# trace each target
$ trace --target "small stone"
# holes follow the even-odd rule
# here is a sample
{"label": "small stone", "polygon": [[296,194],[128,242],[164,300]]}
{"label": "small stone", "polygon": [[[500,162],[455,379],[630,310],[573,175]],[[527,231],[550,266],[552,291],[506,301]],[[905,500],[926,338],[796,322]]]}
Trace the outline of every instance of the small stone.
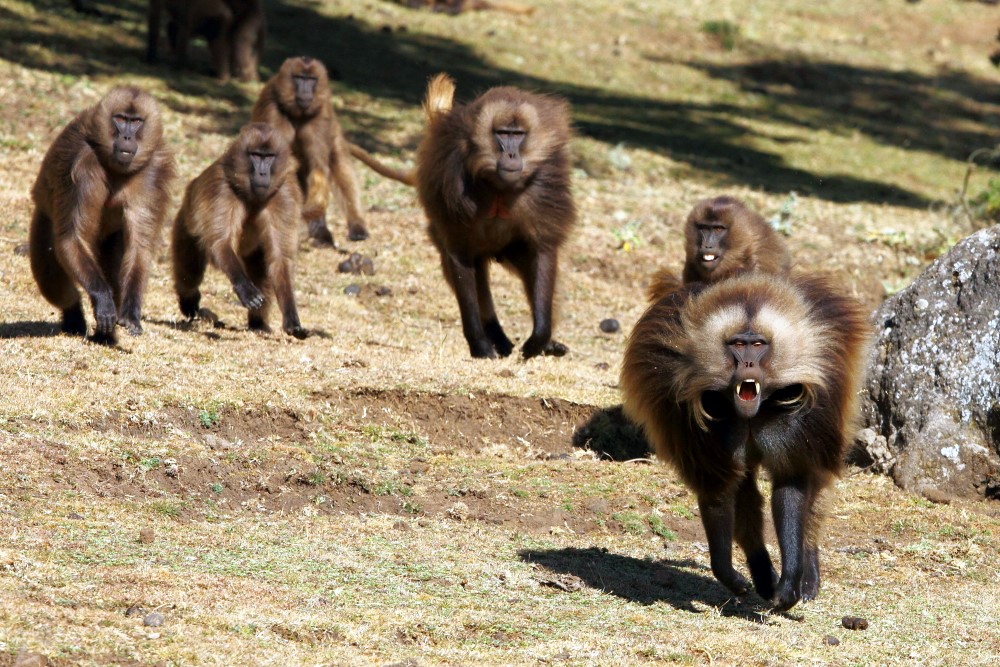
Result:
{"label": "small stone", "polygon": [[141,605],[135,604],[130,606],[129,606],[125,612],[126,617],[130,617],[141,616],[145,614],[145,609]]}
{"label": "small stone", "polygon": [[606,362],[599,362],[594,365],[595,370],[606,371],[610,369],[610,365]]}
{"label": "small stone", "polygon": [[375,295],[380,297],[387,296],[392,296],[392,289],[387,286],[383,285],[375,288]]}
{"label": "small stone", "polygon": [[155,539],[154,530],[151,528],[142,528],[139,533],[139,539],[142,544],[152,544]]}
{"label": "small stone", "polygon": [[338,272],[345,273],[371,275],[375,274],[374,263],[370,258],[364,256],[359,253],[352,253],[347,259],[338,264]]}
{"label": "small stone", "polygon": [[830,646],[837,646],[841,643],[839,639],[831,635],[828,635],[823,638],[823,643]]}
{"label": "small stone", "polygon": [[601,321],[599,327],[601,331],[608,334],[612,334],[618,332],[620,329],[620,325],[617,319],[612,318],[608,318]]}
{"label": "small stone", "polygon": [[76,512],[72,512],[67,515],[68,520],[69,519],[74,520],[82,520],[84,517],[80,514]]}
{"label": "small stone", "polygon": [[14,245],[14,251],[15,255],[22,256],[27,256],[30,251],[29,244],[26,242]]}
{"label": "small stone", "polygon": [[143,617],[143,625],[149,627],[159,627],[163,625],[165,620],[163,614],[156,612],[152,612]]}
{"label": "small stone", "polygon": [[348,296],[356,296],[360,294],[361,288],[358,284],[351,284],[344,288],[344,294]]}
{"label": "small stone", "polygon": [[868,620],[860,617],[846,616],[842,618],[842,626],[847,629],[852,630],[866,630],[869,626]]}

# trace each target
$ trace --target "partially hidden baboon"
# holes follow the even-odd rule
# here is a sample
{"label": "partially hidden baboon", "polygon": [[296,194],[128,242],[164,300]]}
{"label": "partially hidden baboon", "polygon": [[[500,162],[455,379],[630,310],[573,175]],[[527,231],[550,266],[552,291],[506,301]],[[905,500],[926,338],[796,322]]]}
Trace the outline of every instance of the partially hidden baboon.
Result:
{"label": "partially hidden baboon", "polygon": [[288,144],[280,133],[265,123],[250,123],[242,128],[239,136],[218,159],[189,184],[173,227],[172,250],[174,282],[181,312],[193,320],[199,313],[200,287],[208,262],[212,263],[228,277],[241,304],[248,309],[249,329],[268,332],[269,293],[273,292],[282,314],[282,326],[285,333],[304,339],[308,333],[300,324],[293,292],[293,262],[297,245],[297,227],[301,218],[301,194],[295,176],[295,161]]}
{"label": "partially hidden baboon", "polygon": [[285,60],[279,70],[264,86],[252,110],[252,120],[272,124],[290,144],[299,163],[298,178],[305,197],[303,212],[311,239],[318,245],[334,245],[333,237],[326,223],[326,211],[329,198],[329,183],[331,176],[340,193],[347,213],[348,237],[352,240],[365,240],[369,235],[362,212],[358,184],[349,158],[349,147],[333,109],[327,70],[322,61],[309,57],[293,57]]}
{"label": "partially hidden baboon", "polygon": [[539,354],[564,355],[568,348],[552,339],[552,314],[559,250],[575,221],[576,213],[570,187],[570,108],[566,100],[507,87],[492,88],[466,105],[453,105],[454,83],[447,75],[439,74],[429,82],[424,105],[428,120],[426,133],[418,148],[416,174],[418,196],[428,218],[430,238],[440,253],[445,278],[457,297],[464,334],[473,357],[508,356],[514,348],[498,321],[490,289],[489,264],[495,258],[511,268],[522,280],[531,310],[534,330],[521,348],[525,359]]}
{"label": "partially hidden baboon", "polygon": [[432,11],[454,15],[469,11],[479,11],[492,10],[523,15],[531,15],[534,11],[534,7],[512,2],[498,2],[491,0],[398,0],[398,3],[414,9],[426,8]]}
{"label": "partially hidden baboon", "polygon": [[141,308],[152,255],[159,241],[174,176],[173,157],[165,145],[159,107],[150,95],[135,87],[116,87],[94,106],[82,112],[61,131],[47,151],[32,190],[34,209],[29,238],[31,270],[43,296],[62,311],[62,331],[85,336],[87,328],[77,284],[84,289],[90,298],[96,323],[95,338],[101,342],[115,342],[115,324],[120,324],[132,335],[141,334]]}
{"label": "partially hidden baboon", "polygon": [[241,81],[257,81],[260,55],[263,50],[266,30],[265,17],[261,0],[150,0],[147,30],[147,62],[157,62],[160,36],[160,24],[163,12],[167,14],[166,30],[171,51],[180,67],[187,66],[190,41],[197,36],[203,37],[207,42],[214,74],[225,83],[233,74]]}
{"label": "partially hidden baboon", "polygon": [[[643,428],[659,456],[669,462],[696,494],[709,545],[711,565],[715,577],[737,595],[745,594],[751,585],[732,565],[733,538],[745,553],[754,589],[778,610],[786,610],[802,599],[813,599],[820,589],[817,498],[838,477],[852,434],[870,327],[860,305],[822,277],[803,275],[788,277],[753,271],[711,284],[695,283],[665,295],[645,311],[627,341],[620,378],[626,414]],[[781,577],[777,578],[763,539],[763,500],[755,480],[761,467],[772,479],[772,513],[781,553]]]}
{"label": "partially hidden baboon", "polygon": [[725,196],[699,201],[687,218],[685,226],[685,244],[686,258],[683,274],[684,283],[699,281],[711,282],[732,276],[739,272],[756,270],[780,274],[788,273],[791,265],[791,257],[786,245],[777,232],[759,215],[748,208],[739,200]]}

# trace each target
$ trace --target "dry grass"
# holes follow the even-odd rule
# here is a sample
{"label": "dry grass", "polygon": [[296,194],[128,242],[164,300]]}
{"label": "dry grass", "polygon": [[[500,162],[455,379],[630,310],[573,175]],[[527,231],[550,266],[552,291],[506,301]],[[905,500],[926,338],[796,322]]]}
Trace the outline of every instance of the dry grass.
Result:
{"label": "dry grass", "polygon": [[[1000,516],[995,504],[930,505],[864,473],[844,479],[829,524],[822,595],[787,615],[771,616],[755,597],[734,602],[711,577],[694,500],[663,467],[600,460],[574,447],[569,434],[597,410],[618,404],[617,375],[624,336],[642,311],[642,288],[654,267],[680,264],[679,224],[696,199],[723,191],[741,197],[770,217],[796,194],[788,240],[799,264],[836,271],[850,290],[872,307],[970,229],[952,210],[970,151],[994,142],[999,108],[996,72],[987,60],[996,28],[994,9],[976,2],[899,2],[542,2],[531,20],[485,11],[451,19],[379,1],[270,1],[269,70],[293,53],[311,52],[337,71],[338,112],[352,138],[402,164],[410,159],[420,130],[419,97],[427,75],[445,68],[457,76],[460,98],[502,81],[570,96],[579,132],[575,184],[581,222],[563,256],[557,336],[572,349],[566,359],[471,361],[412,191],[361,170],[372,239],[351,245],[335,210],[341,252],[301,246],[296,281],[301,321],[315,332],[308,340],[248,334],[237,299],[218,272],[209,272],[204,301],[227,326],[181,322],[162,255],[154,268],[145,308],[145,334],[110,349],[56,334],[57,313],[37,294],[26,259],[12,250],[28,236],[31,184],[48,143],[72,115],[122,79],[139,83],[160,99],[184,184],[215,158],[245,120],[259,85],[219,86],[207,77],[143,64],[143,2],[95,2],[112,20],[78,19],[62,0],[0,1],[0,409],[0,666],[22,650],[44,654],[51,664],[414,664],[986,665],[1000,653],[997,554]],[[530,321],[519,285],[496,270],[498,311],[512,338],[525,339]],[[370,278],[338,274],[335,266],[351,250],[373,257],[378,272]],[[137,604],[165,615],[163,627],[147,627],[124,611]],[[867,632],[842,629],[845,614],[868,618]],[[621,320],[622,334],[602,334],[597,323],[609,316]],[[151,544],[138,539],[142,527],[155,530]]]}

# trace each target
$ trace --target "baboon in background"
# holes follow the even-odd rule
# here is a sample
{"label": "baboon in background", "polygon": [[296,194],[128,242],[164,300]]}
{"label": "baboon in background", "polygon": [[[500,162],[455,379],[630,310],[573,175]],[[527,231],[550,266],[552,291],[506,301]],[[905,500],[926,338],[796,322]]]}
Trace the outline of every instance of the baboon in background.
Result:
{"label": "baboon in background", "polygon": [[[776,274],[787,274],[791,267],[791,256],[786,244],[777,232],[760,216],[746,207],[742,201],[726,196],[722,196],[698,201],[685,222],[685,262],[682,275],[683,283],[700,282],[715,282],[743,272],[756,270]],[[681,284],[670,269],[662,269],[653,274],[647,293],[651,301],[675,290]]]}
{"label": "baboon in background", "polygon": [[160,23],[163,11],[167,13],[167,33],[169,44],[179,66],[187,66],[190,41],[197,35],[206,39],[214,72],[221,81],[226,82],[233,74],[241,81],[257,81],[260,55],[264,47],[266,24],[261,0],[151,0],[148,15],[147,48],[147,62],[156,62],[158,58],[158,45],[160,37]]}
{"label": "baboon in background", "polygon": [[685,283],[697,281],[713,282],[746,271],[758,270],[770,273],[785,274],[790,270],[791,258],[786,245],[779,235],[761,216],[747,208],[743,202],[726,196],[699,201],[687,218],[685,227],[686,255],[683,277]]}
{"label": "baboon in background", "polygon": [[284,331],[300,339],[308,333],[300,324],[293,292],[293,262],[297,244],[297,226],[301,217],[301,194],[295,176],[295,162],[288,144],[279,132],[265,123],[251,123],[244,127],[223,155],[189,184],[173,227],[172,254],[175,287],[182,313],[192,319],[198,315],[201,295],[199,288],[209,261],[229,278],[242,305],[248,309],[248,328],[267,332],[268,293],[273,291],[282,314]]}
{"label": "baboon in background", "polygon": [[342,197],[347,214],[348,236],[351,240],[365,240],[369,235],[362,212],[358,185],[350,162],[349,147],[333,109],[327,71],[322,61],[308,57],[294,57],[285,60],[278,72],[268,80],[252,110],[252,121],[265,122],[275,127],[290,144],[298,163],[298,179],[305,196],[303,211],[310,238],[318,245],[334,245],[333,237],[326,223],[326,211],[329,198],[329,181],[332,177]]}
{"label": "baboon in background", "polygon": [[396,0],[400,4],[415,9],[427,8],[433,11],[454,15],[469,11],[495,10],[514,14],[531,15],[535,9],[529,6],[511,2],[495,2],[491,0]]}
{"label": "baboon in background", "polygon": [[164,142],[159,108],[152,97],[136,87],[116,87],[94,106],[80,113],[54,140],[44,158],[32,194],[35,207],[30,229],[29,246],[31,270],[43,296],[62,311],[62,331],[85,336],[87,327],[77,286],[81,286],[91,299],[96,325],[95,337],[99,342],[114,343],[116,324],[121,324],[132,335],[141,334],[141,308],[152,254],[159,241],[174,173],[174,161]]}
{"label": "baboon in background", "polygon": [[[814,503],[840,473],[853,430],[870,328],[861,306],[821,277],[798,275],[792,278],[753,271],[711,284],[695,283],[664,295],[643,314],[627,341],[620,379],[626,414],[642,427],[660,457],[671,463],[696,494],[709,545],[711,568],[717,579],[739,596],[752,586],[732,565],[732,541],[744,550],[755,591],[780,611],[817,595],[820,583],[817,539],[820,520]],[[763,500],[755,480],[760,467],[768,471],[773,484],[772,513],[781,553],[781,577],[777,578],[763,539]]]}
{"label": "baboon in background", "polygon": [[510,267],[522,280],[532,312],[533,330],[521,349],[525,358],[541,354],[564,355],[568,348],[552,339],[552,309],[559,250],[575,221],[576,213],[570,186],[570,107],[560,98],[529,93],[512,87],[492,88],[468,104],[453,106],[454,83],[446,74],[438,74],[429,84],[424,105],[428,119],[427,131],[418,149],[416,175],[418,196],[428,218],[430,237],[440,253],[445,277],[457,297],[464,334],[473,357],[508,356],[514,348],[497,319],[489,283],[489,263],[495,258]]}

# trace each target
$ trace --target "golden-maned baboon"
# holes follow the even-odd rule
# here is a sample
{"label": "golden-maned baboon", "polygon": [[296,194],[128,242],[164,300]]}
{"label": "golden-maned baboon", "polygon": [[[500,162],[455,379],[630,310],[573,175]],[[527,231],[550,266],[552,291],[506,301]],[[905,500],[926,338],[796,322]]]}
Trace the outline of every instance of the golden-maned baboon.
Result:
{"label": "golden-maned baboon", "polygon": [[148,14],[147,37],[147,62],[157,62],[160,36],[160,24],[164,10],[167,15],[166,30],[170,47],[179,67],[187,66],[191,39],[202,36],[207,42],[214,74],[224,83],[233,75],[241,81],[257,81],[260,55],[263,51],[266,28],[262,0],[151,0]]}
{"label": "golden-maned baboon", "polygon": [[545,354],[561,356],[568,348],[552,339],[552,314],[559,250],[575,221],[576,212],[570,186],[570,104],[557,97],[530,93],[513,87],[494,87],[466,105],[453,105],[454,83],[447,75],[439,74],[430,82],[424,104],[428,120],[426,133],[418,149],[416,175],[418,196],[428,218],[430,237],[440,253],[445,278],[457,297],[464,334],[473,357],[508,356],[514,348],[501,326],[494,307],[489,280],[489,263],[495,258],[509,267],[522,279],[532,313],[533,331],[522,347],[524,358]]}
{"label": "golden-maned baboon", "polygon": [[190,319],[198,316],[201,294],[199,289],[208,263],[212,263],[228,277],[242,305],[248,309],[248,327],[253,330],[268,331],[269,293],[273,292],[282,314],[282,327],[285,332],[298,338],[306,338],[307,332],[300,324],[293,292],[293,263],[297,246],[297,227],[301,218],[301,194],[295,176],[295,161],[288,144],[281,134],[265,123],[251,123],[244,127],[225,153],[189,184],[174,224],[172,242],[173,274],[181,312]]}
{"label": "golden-maned baboon", "polygon": [[329,197],[329,182],[332,178],[341,195],[347,215],[348,237],[352,240],[362,240],[368,238],[368,230],[363,216],[358,185],[350,160],[350,150],[333,109],[327,70],[321,61],[308,57],[294,57],[285,60],[278,72],[267,82],[252,110],[252,120],[269,123],[278,130],[289,143],[299,164],[298,177],[305,199],[303,214],[307,223],[310,238],[318,245],[334,245],[333,237],[326,223],[326,213]]}
{"label": "golden-maned baboon", "polygon": [[[787,610],[800,600],[815,598],[820,587],[817,498],[841,473],[845,452],[851,441],[870,328],[861,306],[821,277],[802,275],[791,277],[752,271],[710,284],[696,282],[662,295],[642,316],[627,341],[621,374],[625,414],[641,425],[660,457],[671,463],[696,494],[708,541],[712,571],[718,580],[739,596],[751,588],[750,582],[732,567],[733,539],[745,552],[754,589],[778,610]],[[755,478],[762,467],[772,480],[772,513],[781,553],[781,577],[776,576],[763,537],[763,500]]]}
{"label": "golden-maned baboon", "polygon": [[30,229],[29,248],[32,272],[43,296],[62,311],[62,331],[84,336],[87,327],[77,286],[81,286],[90,298],[96,322],[95,338],[102,342],[115,342],[115,324],[121,324],[131,335],[141,334],[141,308],[152,254],[159,241],[174,173],[173,157],[165,145],[159,108],[152,97],[136,87],[116,87],[94,106],[80,113],[54,140],[44,158],[32,194],[35,207]]}

